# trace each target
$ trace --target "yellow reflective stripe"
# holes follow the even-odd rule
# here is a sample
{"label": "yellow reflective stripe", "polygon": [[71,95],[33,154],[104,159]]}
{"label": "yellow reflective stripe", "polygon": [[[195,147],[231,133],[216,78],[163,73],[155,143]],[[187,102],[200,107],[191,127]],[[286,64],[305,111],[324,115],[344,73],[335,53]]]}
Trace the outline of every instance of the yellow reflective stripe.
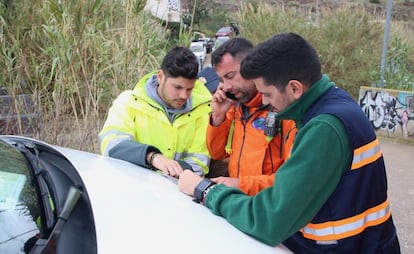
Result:
{"label": "yellow reflective stripe", "polygon": [[379,141],[380,140],[376,139],[375,140],[359,148],[354,150],[353,160],[352,163],[351,170],[355,170],[375,161],[382,156],[382,153],[380,148]]}
{"label": "yellow reflective stripe", "polygon": [[230,155],[233,151],[232,150],[232,144],[233,136],[234,132],[235,120],[233,119],[230,127],[227,141],[225,148],[226,153]]}
{"label": "yellow reflective stripe", "polygon": [[388,198],[387,200],[379,205],[369,209],[360,214],[344,219],[335,221],[331,221],[322,223],[314,224],[310,223],[304,227],[301,231],[305,238],[320,241],[338,240],[352,236],[354,236],[364,231],[367,227],[379,225],[388,219],[391,216]]}

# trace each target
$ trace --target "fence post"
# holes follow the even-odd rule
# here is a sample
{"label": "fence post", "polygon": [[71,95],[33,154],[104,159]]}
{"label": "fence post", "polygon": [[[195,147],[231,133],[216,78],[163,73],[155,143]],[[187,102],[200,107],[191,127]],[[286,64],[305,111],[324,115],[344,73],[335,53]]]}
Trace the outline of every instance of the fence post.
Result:
{"label": "fence post", "polygon": [[42,113],[36,106],[31,94],[21,94],[13,96],[8,94],[6,89],[0,87],[0,134],[5,135],[14,135],[33,136],[37,136],[39,133]]}

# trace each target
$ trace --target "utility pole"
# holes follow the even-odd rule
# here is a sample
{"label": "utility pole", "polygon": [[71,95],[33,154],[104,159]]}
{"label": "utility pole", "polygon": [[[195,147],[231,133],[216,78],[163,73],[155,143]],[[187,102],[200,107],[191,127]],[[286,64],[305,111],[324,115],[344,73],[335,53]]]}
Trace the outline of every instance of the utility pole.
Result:
{"label": "utility pole", "polygon": [[379,84],[377,84],[381,87],[384,87],[384,74],[386,63],[387,50],[389,33],[391,22],[392,2],[392,0],[388,0],[387,2],[386,19],[384,34],[383,47],[381,62],[380,77]]}
{"label": "utility pole", "polygon": [[319,27],[319,5],[318,0],[316,0],[316,11],[315,9],[316,15],[316,23]]}

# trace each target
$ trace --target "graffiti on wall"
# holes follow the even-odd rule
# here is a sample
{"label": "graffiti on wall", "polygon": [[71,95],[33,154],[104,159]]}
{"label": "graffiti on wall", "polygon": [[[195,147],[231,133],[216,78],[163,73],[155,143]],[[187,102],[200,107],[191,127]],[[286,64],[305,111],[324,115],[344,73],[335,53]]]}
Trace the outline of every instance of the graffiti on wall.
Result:
{"label": "graffiti on wall", "polygon": [[359,100],[360,106],[372,124],[372,125],[376,131],[384,131],[391,134],[401,135],[405,138],[410,138],[414,139],[414,93],[410,93],[401,91],[381,89],[382,90],[369,87],[361,87],[360,91]]}

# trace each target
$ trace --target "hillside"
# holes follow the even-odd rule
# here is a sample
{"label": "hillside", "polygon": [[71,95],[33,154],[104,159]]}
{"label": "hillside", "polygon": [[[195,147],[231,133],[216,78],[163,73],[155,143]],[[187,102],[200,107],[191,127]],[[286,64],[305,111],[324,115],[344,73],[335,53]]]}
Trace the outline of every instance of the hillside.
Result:
{"label": "hillside", "polygon": [[[344,1],[336,0],[321,0],[317,1],[313,0],[262,0],[266,3],[288,7],[297,7],[310,9],[312,12],[316,12],[316,2],[318,2],[318,8],[323,9],[323,8],[334,9],[338,8],[345,3]],[[414,0],[394,0],[392,7],[392,20],[397,21],[401,21],[409,27],[414,31]],[[357,8],[362,5],[368,12],[375,16],[381,17],[385,17],[387,6],[387,0],[380,0],[378,4],[372,3],[368,0],[355,0],[351,1],[346,1],[347,5],[356,7]],[[239,6],[239,1],[214,0],[219,4],[225,8],[233,12],[238,10]]]}

